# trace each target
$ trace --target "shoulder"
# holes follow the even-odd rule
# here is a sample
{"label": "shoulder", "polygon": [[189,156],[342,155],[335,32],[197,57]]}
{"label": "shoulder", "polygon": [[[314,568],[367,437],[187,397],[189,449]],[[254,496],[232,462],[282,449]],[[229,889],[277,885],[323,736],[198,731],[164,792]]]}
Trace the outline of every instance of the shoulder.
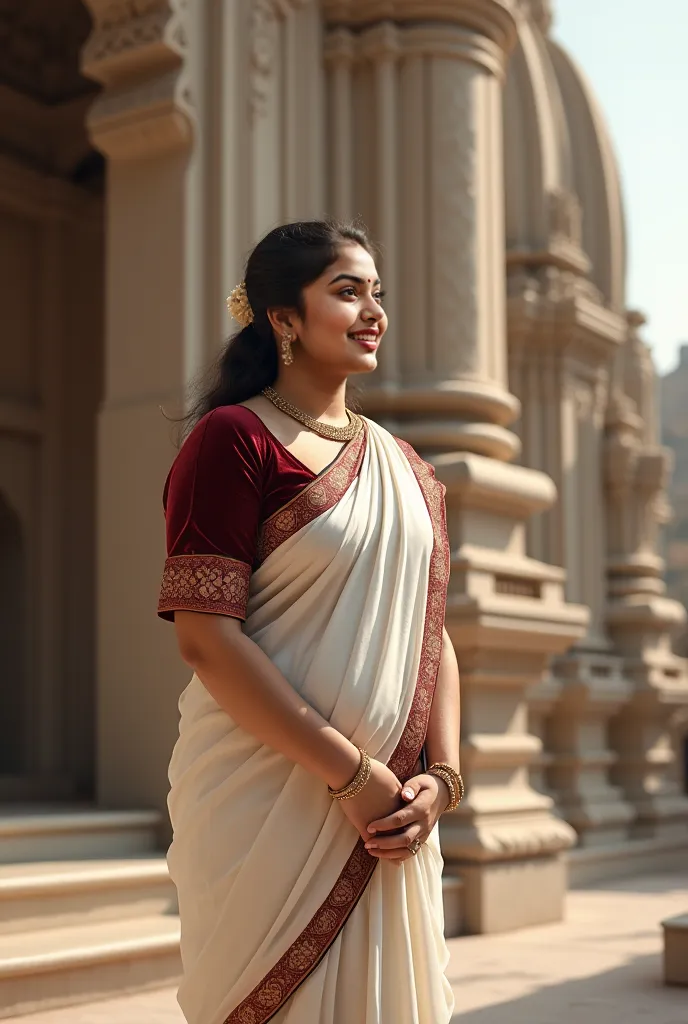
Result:
{"label": "shoulder", "polygon": [[185,440],[179,455],[194,456],[205,459],[211,458],[215,455],[225,458],[233,452],[240,452],[243,456],[262,461],[266,450],[266,431],[260,419],[247,408],[237,405],[219,406],[205,415],[196,424]]}
{"label": "shoulder", "polygon": [[242,406],[220,406],[204,415],[194,426],[185,439],[170,468],[163,492],[163,505],[166,506],[170,488],[186,490],[204,484],[217,486],[220,481],[236,481],[238,476],[250,478],[257,484],[262,479],[268,450],[264,429],[259,418]]}

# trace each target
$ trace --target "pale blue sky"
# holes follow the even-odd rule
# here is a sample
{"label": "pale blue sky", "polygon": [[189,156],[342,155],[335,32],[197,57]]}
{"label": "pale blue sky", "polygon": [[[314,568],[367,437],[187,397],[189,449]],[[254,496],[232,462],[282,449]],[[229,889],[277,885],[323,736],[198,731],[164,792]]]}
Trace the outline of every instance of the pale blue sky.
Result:
{"label": "pale blue sky", "polygon": [[678,343],[688,343],[688,0],[553,0],[555,23],[552,34],[578,62],[594,86],[606,116],[621,168],[629,242],[628,306],[642,309],[649,318],[644,337],[652,344],[655,360],[661,373],[674,368]]}

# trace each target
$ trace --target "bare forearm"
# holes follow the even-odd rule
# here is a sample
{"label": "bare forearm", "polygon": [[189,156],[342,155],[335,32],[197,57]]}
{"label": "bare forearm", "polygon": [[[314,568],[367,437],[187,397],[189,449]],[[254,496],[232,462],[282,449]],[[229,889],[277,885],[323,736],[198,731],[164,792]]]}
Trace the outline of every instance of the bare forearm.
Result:
{"label": "bare forearm", "polygon": [[187,659],[206,688],[221,708],[241,727],[261,742],[282,754],[336,789],[346,785],[356,773],[361,759],[357,748],[304,700],[298,694],[259,646],[237,629],[230,637],[210,630],[192,657]]}
{"label": "bare forearm", "polygon": [[443,633],[443,645],[435,692],[427,731],[426,748],[429,763],[444,762],[449,764],[458,771],[460,770],[460,695],[458,663],[451,641],[445,629]]}

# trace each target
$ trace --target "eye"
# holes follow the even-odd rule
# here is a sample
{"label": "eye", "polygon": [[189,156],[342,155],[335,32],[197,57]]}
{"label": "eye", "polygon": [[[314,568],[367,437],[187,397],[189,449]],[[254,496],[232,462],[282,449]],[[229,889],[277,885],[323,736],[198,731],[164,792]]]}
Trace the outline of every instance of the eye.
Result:
{"label": "eye", "polygon": [[374,295],[379,304],[383,304],[385,299],[387,295],[387,291],[379,291]]}
{"label": "eye", "polygon": [[348,286],[340,291],[339,295],[351,295],[356,296],[356,292],[354,286]]}

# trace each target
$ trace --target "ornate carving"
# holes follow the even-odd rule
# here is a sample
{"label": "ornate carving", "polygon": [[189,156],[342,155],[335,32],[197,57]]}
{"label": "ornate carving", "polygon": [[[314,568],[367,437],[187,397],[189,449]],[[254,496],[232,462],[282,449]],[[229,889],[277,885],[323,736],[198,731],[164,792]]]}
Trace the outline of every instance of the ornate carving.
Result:
{"label": "ornate carving", "polygon": [[[671,463],[669,451],[657,444],[655,434],[655,375],[650,352],[638,333],[646,318],[640,313],[632,311],[627,314],[628,331],[625,344],[618,355],[613,392],[608,406],[605,451],[605,474],[607,489],[608,534],[610,549],[610,595],[618,600],[611,610],[614,615],[627,599],[632,604],[635,596],[663,592],[664,586],[659,579],[663,570],[663,562],[657,550],[659,527],[667,521],[669,511],[666,492]],[[663,611],[652,608],[648,615],[648,622],[655,617],[660,626],[669,603]]]}
{"label": "ornate carving", "polygon": [[82,61],[85,71],[107,84],[127,72],[123,66],[123,58],[130,62],[137,52],[139,61],[165,61],[169,67],[169,57],[163,52],[154,56],[148,49],[162,42],[169,52],[183,59],[188,45],[185,21],[189,0],[86,0],[94,14],[94,30],[83,51]]}
{"label": "ornate carving", "polygon": [[79,68],[79,52],[90,30],[89,17],[80,0],[4,0],[0,6],[0,82],[37,100],[53,104],[67,101],[92,91],[95,86],[81,75]]}
{"label": "ornate carving", "polygon": [[640,330],[646,322],[646,317],[641,312],[633,310],[627,313],[628,334],[626,344],[622,354],[623,368],[623,385],[625,393],[635,402],[638,413],[643,421],[643,438],[646,443],[653,444],[657,442],[656,419],[656,376],[651,351],[640,335]]}
{"label": "ornate carving", "polygon": [[449,24],[458,25],[479,37],[491,40],[505,53],[509,53],[516,41],[517,32],[512,3],[508,0],[443,0],[320,0],[329,27],[348,26],[361,28],[387,21],[400,25],[419,24]]}
{"label": "ornate carving", "polygon": [[98,31],[92,36],[84,50],[83,59],[85,68],[94,67],[101,63],[120,56],[128,51],[133,51],[158,42],[164,37],[165,29],[170,17],[170,13],[167,3],[160,4],[156,2],[156,5],[146,12],[132,17],[131,21],[119,21],[111,20],[100,24]]}
{"label": "ornate carving", "polygon": [[543,301],[549,304],[569,303],[581,297],[602,307],[604,301],[601,293],[592,282],[576,273],[553,265],[534,267],[520,266],[514,262],[514,269],[509,272],[507,279],[507,295],[511,298],[534,303]]}
{"label": "ornate carving", "polygon": [[192,123],[191,107],[192,99],[186,64],[188,0],[86,0],[94,15],[94,31],[83,52],[83,65],[85,72],[105,85],[106,91],[93,106],[88,120],[94,143],[110,157],[129,158],[146,156],[190,145]]}
{"label": "ornate carving", "polygon": [[251,11],[250,103],[252,111],[256,116],[265,112],[270,90],[270,85],[279,37],[279,18],[277,6],[274,0],[254,0]]}
{"label": "ornate carving", "polygon": [[571,242],[580,248],[582,244],[582,207],[579,199],[575,193],[563,188],[558,188],[550,191],[548,196],[550,232],[554,240]]}
{"label": "ornate carving", "polygon": [[250,87],[250,100],[251,110],[254,115],[261,115],[265,113],[270,92],[272,76],[277,54],[281,21],[300,8],[305,6],[312,0],[253,0],[251,11]]}

